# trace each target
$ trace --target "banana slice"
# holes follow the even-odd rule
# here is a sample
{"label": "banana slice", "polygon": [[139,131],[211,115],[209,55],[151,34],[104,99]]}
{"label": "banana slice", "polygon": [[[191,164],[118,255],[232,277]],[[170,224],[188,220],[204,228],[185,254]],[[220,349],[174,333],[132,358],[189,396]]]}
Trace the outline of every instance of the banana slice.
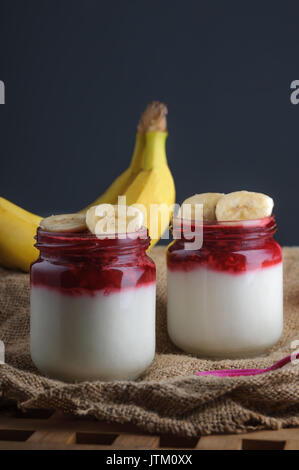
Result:
{"label": "banana slice", "polygon": [[50,232],[81,232],[87,229],[85,214],[64,214],[62,215],[54,215],[41,220],[40,225],[40,229]]}
{"label": "banana slice", "polygon": [[258,219],[271,216],[274,204],[273,200],[265,194],[245,191],[237,191],[224,195],[218,202],[216,206],[216,216],[218,221],[247,220]]}
{"label": "banana slice", "polygon": [[[196,194],[186,199],[182,204],[180,213],[181,213],[183,217],[187,218],[191,218],[193,220],[201,219],[203,217],[203,221],[212,221],[216,220],[215,210],[217,202],[223,197],[224,193],[203,193],[201,194]],[[199,204],[203,205],[203,211],[195,207],[196,204],[200,205]],[[191,212],[187,212],[186,204],[191,205]]]}
{"label": "banana slice", "polygon": [[133,206],[103,204],[91,207],[86,214],[86,223],[88,228],[93,234],[100,235],[106,235],[118,233],[132,233],[137,231],[142,227],[143,219],[143,214],[139,209]]}
{"label": "banana slice", "polygon": [[91,233],[95,233],[96,220],[95,211],[98,206],[93,206],[89,208],[86,213],[86,223],[87,227]]}

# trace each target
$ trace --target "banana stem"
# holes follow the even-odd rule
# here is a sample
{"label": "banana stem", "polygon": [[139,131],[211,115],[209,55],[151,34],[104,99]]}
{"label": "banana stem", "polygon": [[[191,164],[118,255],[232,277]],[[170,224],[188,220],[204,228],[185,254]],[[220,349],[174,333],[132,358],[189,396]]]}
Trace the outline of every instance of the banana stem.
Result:
{"label": "banana stem", "polygon": [[142,168],[143,164],[143,159],[141,156],[144,150],[145,144],[145,135],[139,132],[138,132],[136,136],[135,145],[131,162],[130,166],[133,173],[138,173],[138,171]]}
{"label": "banana stem", "polygon": [[146,133],[145,142],[145,151],[143,167],[144,170],[149,170],[153,168],[158,166],[167,165],[166,146],[166,141],[168,134],[167,132],[159,132],[154,131]]}

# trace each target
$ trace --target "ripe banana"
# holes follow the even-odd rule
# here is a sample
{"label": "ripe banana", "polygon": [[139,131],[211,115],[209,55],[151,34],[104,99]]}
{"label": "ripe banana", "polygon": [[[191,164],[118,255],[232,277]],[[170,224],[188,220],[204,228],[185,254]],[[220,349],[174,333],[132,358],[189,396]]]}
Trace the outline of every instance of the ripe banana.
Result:
{"label": "ripe banana", "polygon": [[0,198],[0,265],[12,269],[20,269],[24,271],[28,271],[31,263],[37,259],[39,252],[34,246],[34,237],[41,220],[40,217],[29,212],[1,197]]}
{"label": "ripe banana", "polygon": [[[188,198],[183,202],[181,207],[182,211],[182,215],[184,218],[184,207],[186,204],[190,205],[190,218],[195,221],[198,217],[202,217],[204,221],[212,222],[216,220],[216,215],[215,213],[216,205],[221,197],[225,194],[221,193],[203,193],[201,194],[196,194]],[[195,205],[197,204],[201,204],[204,211],[196,210]]]}
{"label": "ripe banana", "polygon": [[146,133],[145,137],[146,141],[143,167],[134,180],[127,189],[124,194],[128,206],[133,205],[139,208],[143,212],[145,224],[148,228],[151,239],[151,247],[157,243],[168,226],[175,201],[175,187],[172,175],[168,166],[165,148],[167,132],[161,132],[151,131]]}
{"label": "ripe banana", "polygon": [[81,232],[87,229],[86,218],[84,214],[65,214],[63,215],[55,215],[48,217],[44,219],[40,222],[40,227],[44,230],[50,232],[61,232],[59,233],[68,232]]}
{"label": "ripe banana", "polygon": [[238,191],[227,194],[221,198],[219,200],[216,206],[216,216],[218,221],[245,220],[249,220],[262,218],[270,216],[272,212],[274,204],[273,200],[265,194],[245,191]]}

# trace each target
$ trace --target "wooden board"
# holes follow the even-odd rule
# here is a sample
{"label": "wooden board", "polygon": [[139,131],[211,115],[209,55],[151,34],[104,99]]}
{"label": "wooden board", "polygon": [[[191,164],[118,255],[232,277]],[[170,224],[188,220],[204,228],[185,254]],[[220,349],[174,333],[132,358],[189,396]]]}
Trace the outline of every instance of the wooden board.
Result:
{"label": "wooden board", "polygon": [[235,435],[213,435],[190,439],[169,435],[155,435],[145,434],[133,425],[127,425],[111,424],[90,418],[78,418],[57,412],[45,410],[33,410],[23,413],[12,404],[2,403],[0,407],[0,450],[19,449],[31,450],[46,449],[77,450],[84,449],[95,449],[116,450],[125,449],[130,450],[153,449],[160,450],[164,449],[229,450],[299,450],[299,428],[282,429],[275,431],[261,431],[252,433]]}

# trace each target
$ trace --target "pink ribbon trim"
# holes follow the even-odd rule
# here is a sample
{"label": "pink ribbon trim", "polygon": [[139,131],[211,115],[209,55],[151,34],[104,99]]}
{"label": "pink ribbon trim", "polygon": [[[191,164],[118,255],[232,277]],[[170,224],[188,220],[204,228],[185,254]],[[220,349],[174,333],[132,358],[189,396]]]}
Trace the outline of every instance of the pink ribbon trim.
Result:
{"label": "pink ribbon trim", "polygon": [[197,372],[196,373],[197,376],[206,376],[211,375],[221,377],[249,376],[261,374],[275,370],[281,368],[295,359],[299,358],[299,353],[295,353],[287,356],[275,363],[271,366],[267,368],[261,369],[236,369],[216,370]]}

